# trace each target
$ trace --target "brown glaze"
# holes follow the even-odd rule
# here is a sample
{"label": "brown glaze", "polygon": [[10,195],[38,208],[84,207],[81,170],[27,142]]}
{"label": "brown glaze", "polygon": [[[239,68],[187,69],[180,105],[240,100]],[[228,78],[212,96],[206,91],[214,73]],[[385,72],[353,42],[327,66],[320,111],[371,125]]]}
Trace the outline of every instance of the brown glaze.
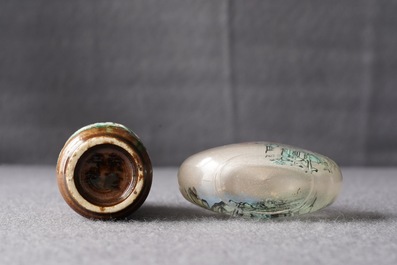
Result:
{"label": "brown glaze", "polygon": [[59,156],[57,167],[57,176],[59,189],[66,202],[78,213],[88,218],[101,219],[114,219],[126,217],[139,208],[146,198],[150,190],[152,178],[152,168],[150,159],[145,148],[137,136],[121,125],[110,123],[102,123],[88,126],[76,132],[66,143]]}
{"label": "brown glaze", "polygon": [[76,187],[79,192],[87,201],[100,206],[109,206],[122,202],[132,191],[136,181],[137,173],[133,165],[133,162],[128,153],[116,145],[107,145],[100,145],[93,147],[85,152],[78,161],[74,172],[74,176]]}

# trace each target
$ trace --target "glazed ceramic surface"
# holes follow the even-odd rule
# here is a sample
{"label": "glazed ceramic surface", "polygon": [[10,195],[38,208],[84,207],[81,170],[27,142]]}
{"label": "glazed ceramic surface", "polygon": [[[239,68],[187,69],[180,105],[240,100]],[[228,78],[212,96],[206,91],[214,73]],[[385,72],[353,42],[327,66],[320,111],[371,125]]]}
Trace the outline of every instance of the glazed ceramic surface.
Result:
{"label": "glazed ceramic surface", "polygon": [[96,123],[80,129],[69,138],[59,155],[57,167],[57,177],[59,189],[66,202],[78,213],[88,218],[107,219],[126,217],[138,208],[145,200],[150,190],[152,179],[152,168],[150,159],[143,144],[135,134],[123,125],[112,123]]}
{"label": "glazed ceramic surface", "polygon": [[330,159],[322,155],[298,148],[282,144],[263,142],[255,142],[229,145],[207,150],[194,155],[185,160],[180,167],[178,174],[178,181],[182,195],[191,202],[206,209],[234,216],[240,216],[256,218],[269,218],[302,214],[318,210],[332,203],[340,192],[342,177],[340,170],[336,163]]}

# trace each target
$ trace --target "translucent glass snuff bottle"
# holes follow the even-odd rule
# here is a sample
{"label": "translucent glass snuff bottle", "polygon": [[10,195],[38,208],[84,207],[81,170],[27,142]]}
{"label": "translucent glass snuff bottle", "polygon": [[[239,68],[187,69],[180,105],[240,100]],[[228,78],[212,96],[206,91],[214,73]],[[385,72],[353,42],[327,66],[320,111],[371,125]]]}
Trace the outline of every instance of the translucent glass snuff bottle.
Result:
{"label": "translucent glass snuff bottle", "polygon": [[189,201],[206,209],[233,216],[239,216],[264,219],[278,217],[293,216],[313,212],[329,205],[335,200],[341,189],[342,175],[338,165],[332,160],[322,155],[302,149],[286,145],[266,142],[254,142],[228,145],[207,150],[194,155],[185,160],[180,167],[178,174],[178,180],[181,193]]}

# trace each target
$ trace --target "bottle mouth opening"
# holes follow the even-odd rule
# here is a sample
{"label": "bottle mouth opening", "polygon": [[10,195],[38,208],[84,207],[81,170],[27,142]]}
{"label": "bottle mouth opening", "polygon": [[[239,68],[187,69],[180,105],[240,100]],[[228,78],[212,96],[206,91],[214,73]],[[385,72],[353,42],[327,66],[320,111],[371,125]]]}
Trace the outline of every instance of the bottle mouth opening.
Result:
{"label": "bottle mouth opening", "polygon": [[102,207],[112,206],[118,204],[126,199],[133,191],[137,181],[137,169],[133,159],[127,151],[117,145],[109,144],[100,144],[87,149],[78,160],[74,172],[74,179],[77,190],[84,199],[93,204]]}

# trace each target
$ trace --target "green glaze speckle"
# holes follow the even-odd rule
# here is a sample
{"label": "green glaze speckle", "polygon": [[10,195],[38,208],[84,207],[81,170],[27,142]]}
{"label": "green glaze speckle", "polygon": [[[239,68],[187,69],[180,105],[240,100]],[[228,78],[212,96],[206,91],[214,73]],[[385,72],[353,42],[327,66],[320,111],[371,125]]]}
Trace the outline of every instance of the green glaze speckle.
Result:
{"label": "green glaze speckle", "polygon": [[[92,124],[83,127],[76,131],[70,138],[70,139],[74,137],[82,132],[90,129],[95,128],[99,129],[104,128],[108,131],[106,132],[111,132],[114,127],[117,127],[122,129],[133,135],[135,138],[139,139],[139,137],[132,131],[128,128],[121,124],[110,122],[100,122]],[[139,140],[139,146],[143,145]]]}

